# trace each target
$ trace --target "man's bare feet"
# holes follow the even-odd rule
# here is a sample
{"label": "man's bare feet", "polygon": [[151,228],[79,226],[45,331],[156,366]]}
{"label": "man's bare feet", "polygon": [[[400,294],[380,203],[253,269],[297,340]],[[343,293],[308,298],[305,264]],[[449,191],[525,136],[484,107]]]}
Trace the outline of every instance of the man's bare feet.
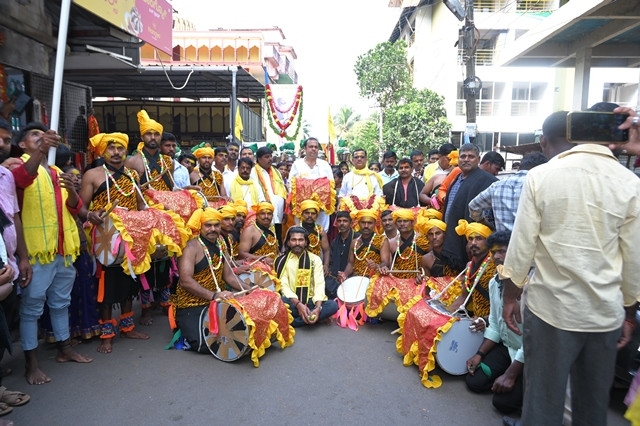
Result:
{"label": "man's bare feet", "polygon": [[25,375],[27,383],[33,385],[39,385],[51,382],[51,378],[45,375],[40,369],[36,367],[36,368],[32,370],[27,366],[25,371]]}
{"label": "man's bare feet", "polygon": [[58,342],[58,352],[56,357],[56,361],[60,363],[73,361],[79,363],[88,363],[93,361],[93,359],[77,352],[73,349],[71,343],[70,339],[66,339],[68,340]]}
{"label": "man's bare feet", "polygon": [[121,337],[124,337],[132,339],[137,339],[146,340],[150,338],[151,337],[146,334],[142,333],[135,330],[133,330],[129,332],[122,332],[120,333]]}
{"label": "man's bare feet", "polygon": [[97,349],[99,353],[107,354],[112,352],[112,338],[107,338],[109,339],[101,339],[101,341]]}
{"label": "man's bare feet", "polygon": [[142,309],[142,313],[140,319],[140,324],[145,326],[149,326],[153,324],[152,312],[152,308],[145,308],[147,309]]}

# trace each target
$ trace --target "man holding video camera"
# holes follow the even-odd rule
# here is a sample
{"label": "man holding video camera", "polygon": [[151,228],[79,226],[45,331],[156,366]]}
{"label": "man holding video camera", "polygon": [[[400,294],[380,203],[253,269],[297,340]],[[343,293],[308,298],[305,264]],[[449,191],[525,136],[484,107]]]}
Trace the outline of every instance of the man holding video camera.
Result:
{"label": "man holding video camera", "polygon": [[[517,299],[523,286],[527,286],[526,305],[524,309],[525,395],[522,417],[523,425],[562,424],[565,389],[569,375],[571,380],[573,424],[606,424],[610,388],[614,375],[616,348],[627,343],[635,324],[634,306],[640,295],[640,264],[636,261],[640,255],[640,179],[620,164],[606,144],[583,143],[567,144],[572,134],[567,134],[567,112],[555,112],[544,121],[541,148],[550,161],[531,170],[523,187],[512,237],[503,267],[499,270],[500,278],[506,280],[503,315],[511,329],[518,332],[514,321],[520,321]],[[530,274],[530,266],[535,264],[535,273]],[[633,118],[626,124],[632,127]]]}

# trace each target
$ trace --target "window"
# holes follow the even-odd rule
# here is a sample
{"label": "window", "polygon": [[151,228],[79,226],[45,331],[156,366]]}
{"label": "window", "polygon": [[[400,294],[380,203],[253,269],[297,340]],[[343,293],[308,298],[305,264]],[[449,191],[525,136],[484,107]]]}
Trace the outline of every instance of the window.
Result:
{"label": "window", "polygon": [[543,82],[514,82],[512,86],[511,116],[531,116],[536,115],[547,88],[547,83]]}

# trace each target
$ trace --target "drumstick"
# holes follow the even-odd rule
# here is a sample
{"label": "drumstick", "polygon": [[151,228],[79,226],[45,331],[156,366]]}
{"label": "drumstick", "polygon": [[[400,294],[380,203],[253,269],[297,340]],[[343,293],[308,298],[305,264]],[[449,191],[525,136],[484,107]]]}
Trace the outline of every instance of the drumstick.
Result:
{"label": "drumstick", "polygon": [[401,330],[401,329],[400,327],[396,329],[389,333],[392,335],[397,334],[402,331]]}
{"label": "drumstick", "polygon": [[432,299],[439,300],[442,295],[443,295],[445,291],[447,291],[449,287],[460,279],[465,272],[466,272],[467,268],[464,268],[461,273],[457,276],[439,293],[435,295]]}
{"label": "drumstick", "polygon": [[108,210],[106,210],[100,215],[100,219],[103,219],[107,217],[117,206],[119,202],[119,199],[116,199]]}
{"label": "drumstick", "polygon": [[421,271],[417,270],[390,270],[389,272],[390,274],[397,273],[418,273]]}
{"label": "drumstick", "polygon": [[140,188],[143,190],[152,183],[161,179],[163,175],[167,173],[169,170],[167,167],[165,170],[154,178],[140,185]]}
{"label": "drumstick", "polygon": [[[254,286],[248,289],[233,293],[234,297],[243,295],[252,291],[260,287],[258,285],[254,285]],[[215,301],[218,302],[222,301],[224,299],[218,298],[216,298]]]}
{"label": "drumstick", "polygon": [[258,262],[267,257],[268,256],[264,255],[256,259],[247,266],[251,267]]}

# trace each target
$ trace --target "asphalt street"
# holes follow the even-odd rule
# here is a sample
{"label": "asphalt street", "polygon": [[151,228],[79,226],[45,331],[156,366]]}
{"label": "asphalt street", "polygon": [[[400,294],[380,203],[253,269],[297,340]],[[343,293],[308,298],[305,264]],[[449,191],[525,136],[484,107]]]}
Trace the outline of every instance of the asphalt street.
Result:
{"label": "asphalt street", "polygon": [[[166,320],[157,312],[154,325],[138,328],[149,333],[151,338],[145,341],[116,338],[112,354],[97,354],[97,340],[75,346],[80,351],[95,357],[91,364],[56,363],[54,346],[41,347],[40,357],[43,370],[53,379],[51,383],[38,386],[27,385],[22,375],[24,364],[19,342],[14,345],[14,355],[3,358],[3,365],[14,370],[2,383],[9,389],[25,391],[31,395],[31,401],[2,418],[13,420],[16,425],[111,425],[115,424],[204,425],[246,424],[255,425],[298,425],[359,424],[378,425],[405,424],[501,426],[502,415],[492,408],[490,395],[476,395],[467,391],[463,377],[451,376],[437,369],[433,372],[442,376],[443,384],[439,389],[427,389],[420,384],[417,366],[403,367],[401,355],[395,351],[395,337],[389,333],[398,326],[393,322],[363,326],[357,332],[324,323],[313,328],[297,329],[293,346],[282,350],[276,345],[272,346],[261,359],[259,368],[254,368],[249,356],[228,364],[211,356],[163,348],[172,337]],[[613,394],[608,424],[612,426],[629,424],[623,417],[623,391]]]}

